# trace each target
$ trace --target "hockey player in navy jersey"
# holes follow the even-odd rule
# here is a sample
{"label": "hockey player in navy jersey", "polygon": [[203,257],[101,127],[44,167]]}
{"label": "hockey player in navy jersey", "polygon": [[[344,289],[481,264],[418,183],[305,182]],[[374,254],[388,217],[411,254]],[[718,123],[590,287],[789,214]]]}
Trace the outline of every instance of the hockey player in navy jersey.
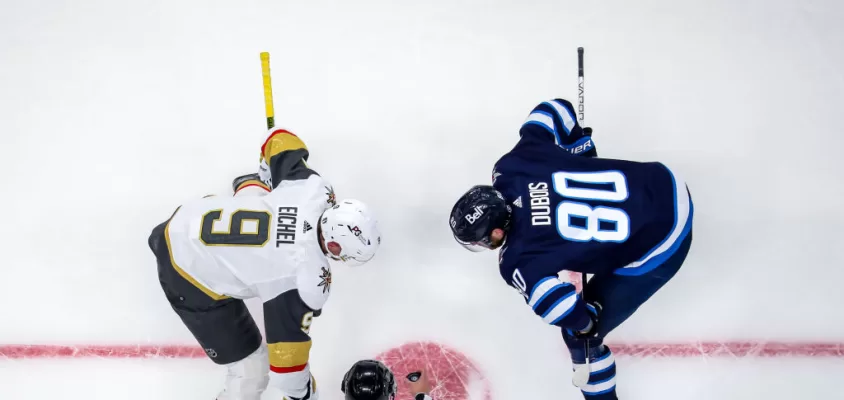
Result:
{"label": "hockey player in navy jersey", "polygon": [[[556,98],[536,106],[520,129],[520,141],[496,163],[492,175],[492,186],[476,185],[461,196],[452,209],[449,222],[455,239],[469,250],[499,249],[499,267],[502,278],[523,296],[528,306],[547,323],[561,328],[562,336],[571,354],[575,377],[573,381],[588,400],[617,400],[615,380],[616,368],[611,349],[602,343],[605,336],[626,320],[679,270],[690,248],[693,207],[689,192],[683,180],[663,164],[598,158],[590,128],[579,127],[571,102]],[[567,278],[567,272],[594,274],[588,282],[584,282],[583,299]]]}

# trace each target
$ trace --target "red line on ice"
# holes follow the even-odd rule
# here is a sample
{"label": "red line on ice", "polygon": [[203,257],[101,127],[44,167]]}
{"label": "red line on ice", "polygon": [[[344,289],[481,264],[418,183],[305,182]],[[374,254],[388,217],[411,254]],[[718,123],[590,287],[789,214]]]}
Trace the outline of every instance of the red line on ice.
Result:
{"label": "red line on ice", "polygon": [[[844,343],[820,342],[752,342],[742,342],[657,343],[609,343],[615,354],[636,357],[654,357],[667,358],[708,356],[709,357],[823,357],[844,358]],[[201,348],[189,345],[0,345],[0,358],[15,359],[58,358],[205,358],[205,353]]]}

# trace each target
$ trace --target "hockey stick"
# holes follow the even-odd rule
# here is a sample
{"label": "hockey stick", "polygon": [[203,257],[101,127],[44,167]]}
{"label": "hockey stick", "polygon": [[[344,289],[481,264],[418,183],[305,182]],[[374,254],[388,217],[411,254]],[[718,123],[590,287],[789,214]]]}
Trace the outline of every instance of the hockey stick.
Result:
{"label": "hockey stick", "polygon": [[272,129],[274,126],[274,111],[272,95],[272,90],[270,72],[269,57],[270,57],[268,52],[262,52],[260,55],[262,71],[263,84],[266,119],[267,125],[267,129]]}
{"label": "hockey stick", "polygon": [[[579,46],[577,50],[578,56],[578,117],[581,128],[585,127],[585,102],[584,71],[584,48]],[[585,288],[587,280],[587,273],[581,273],[581,297],[585,299]]]}
{"label": "hockey stick", "polygon": [[[584,94],[584,48],[579,46],[577,50],[578,56],[578,118],[580,126],[584,126],[585,113]],[[585,364],[579,367],[574,369],[572,377],[572,382],[575,387],[582,387],[587,385],[591,374],[589,355],[589,339],[585,339]],[[587,277],[587,273],[581,273],[581,299],[585,301]]]}
{"label": "hockey stick", "polygon": [[578,98],[579,102],[578,107],[578,117],[581,127],[586,126],[584,121],[585,117],[584,88],[584,48],[579,46],[577,50],[578,54]]}
{"label": "hockey stick", "polygon": [[[577,50],[578,58],[578,117],[581,128],[585,127],[585,102],[584,69],[584,48],[579,46]],[[588,277],[586,273],[581,273],[581,296],[585,301],[585,289]],[[587,358],[587,365],[588,363],[588,356]]]}

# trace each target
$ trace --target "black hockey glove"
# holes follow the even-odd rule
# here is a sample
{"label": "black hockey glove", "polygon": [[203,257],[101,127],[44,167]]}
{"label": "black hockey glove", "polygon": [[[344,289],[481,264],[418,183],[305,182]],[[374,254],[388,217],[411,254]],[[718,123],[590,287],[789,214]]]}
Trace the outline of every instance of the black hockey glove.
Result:
{"label": "black hockey glove", "polygon": [[598,330],[599,316],[602,310],[602,306],[598,302],[591,303],[587,302],[585,303],[590,319],[590,323],[584,331],[575,331],[567,329],[567,333],[571,335],[574,338],[579,340],[595,338],[597,336]]}

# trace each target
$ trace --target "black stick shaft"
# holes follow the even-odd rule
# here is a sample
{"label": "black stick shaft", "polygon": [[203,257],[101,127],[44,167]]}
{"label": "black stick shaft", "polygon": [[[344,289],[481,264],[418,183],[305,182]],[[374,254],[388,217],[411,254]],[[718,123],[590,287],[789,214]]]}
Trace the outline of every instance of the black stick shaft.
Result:
{"label": "black stick shaft", "polygon": [[585,77],[584,76],[584,48],[579,46],[578,51],[578,76],[581,78]]}
{"label": "black stick shaft", "polygon": [[579,46],[577,50],[578,54],[578,98],[579,102],[578,107],[578,117],[580,125],[584,127],[585,113],[585,98],[584,94],[585,89],[584,84],[584,48]]}
{"label": "black stick shaft", "polygon": [[[584,124],[585,109],[584,76],[584,47],[577,47],[578,61],[578,117],[581,128]],[[581,280],[582,290],[581,295],[585,300],[585,287],[587,280],[587,274],[583,273],[581,276]]]}
{"label": "black stick shaft", "polygon": [[[584,48],[580,46],[577,50],[578,54],[578,97],[579,101],[578,110],[578,116],[581,127],[584,125],[585,113],[585,103],[584,68]],[[586,286],[588,278],[587,273],[581,273],[581,297],[583,301],[587,301],[586,296]],[[590,344],[588,338],[585,342],[586,364],[590,364],[589,355]]]}

